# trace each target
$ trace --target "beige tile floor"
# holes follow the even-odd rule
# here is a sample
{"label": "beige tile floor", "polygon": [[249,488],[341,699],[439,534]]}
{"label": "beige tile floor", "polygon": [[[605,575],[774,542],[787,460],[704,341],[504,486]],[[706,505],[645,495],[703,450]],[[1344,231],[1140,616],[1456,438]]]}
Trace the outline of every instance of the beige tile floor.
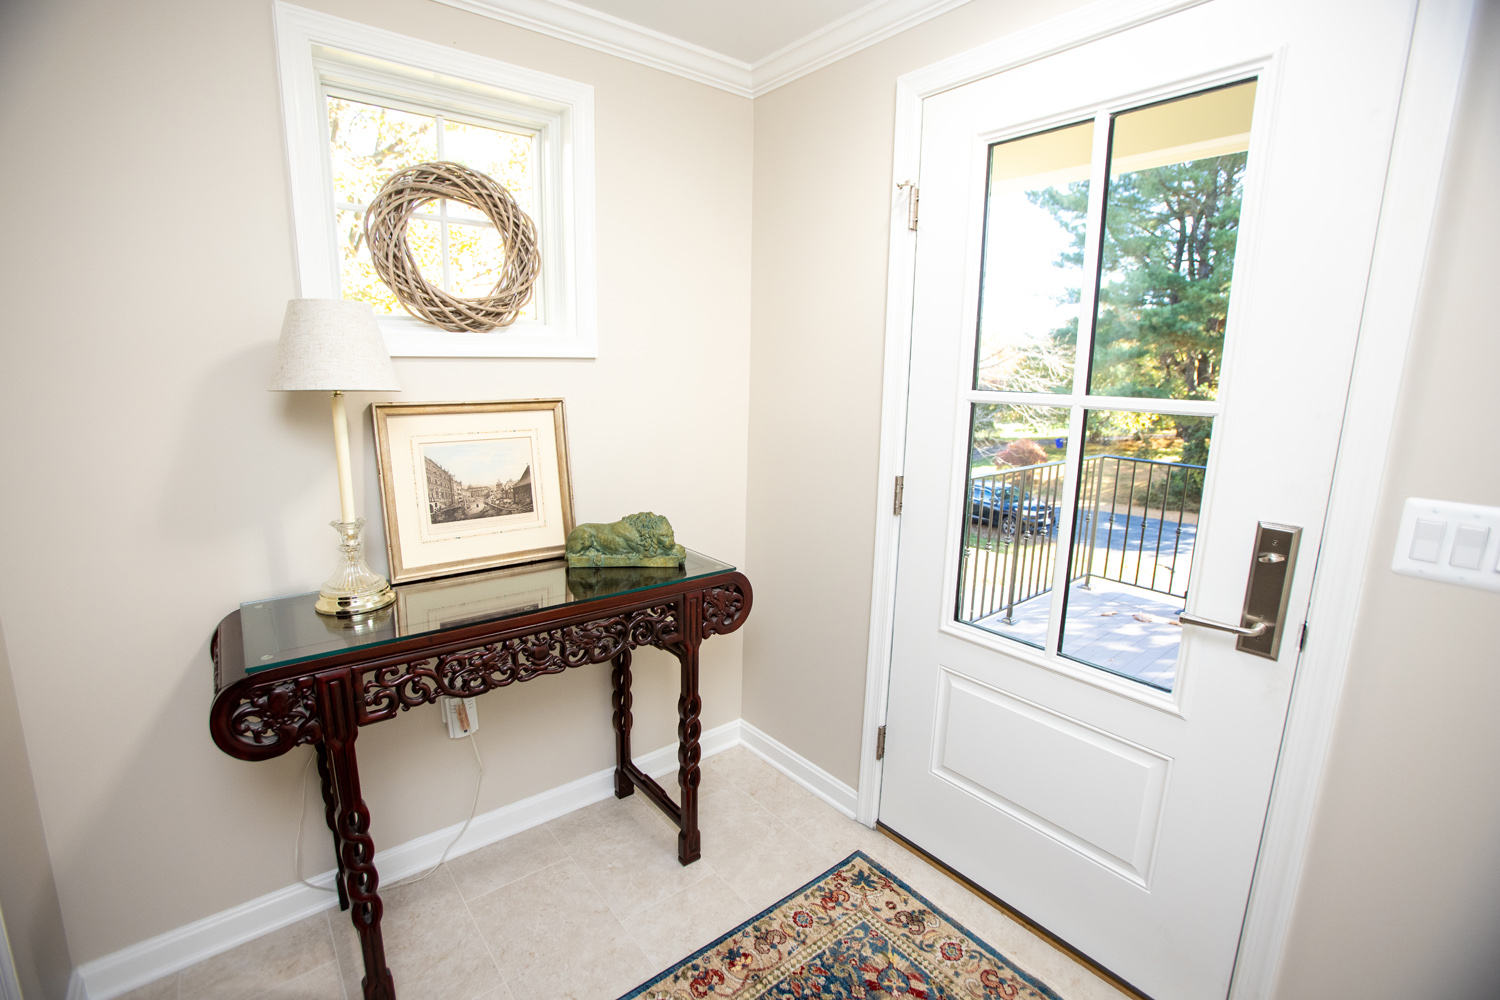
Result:
{"label": "beige tile floor", "polygon": [[[687,868],[676,863],[676,828],[641,795],[601,802],[456,859],[421,882],[383,888],[386,953],[401,1000],[613,1000],[801,886],[858,848],[1067,1000],[1119,1000],[1124,996],[1087,969],[895,842],[846,818],[749,751],[739,747],[705,760],[700,802],[703,858]],[[357,938],[345,914],[335,909],[298,922],[125,995],[132,1000],[359,1000],[362,971]]]}

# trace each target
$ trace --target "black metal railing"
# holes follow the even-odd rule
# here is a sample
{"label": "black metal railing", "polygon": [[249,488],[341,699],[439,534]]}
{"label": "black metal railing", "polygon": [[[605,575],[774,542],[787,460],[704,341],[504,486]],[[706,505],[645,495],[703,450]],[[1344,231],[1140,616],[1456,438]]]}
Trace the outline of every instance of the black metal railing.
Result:
{"label": "black metal railing", "polygon": [[[1186,596],[1205,466],[1100,454],[1083,459],[1076,508],[1068,579],[1086,587],[1097,578],[1180,598]],[[969,519],[965,534],[959,593],[958,619],[969,623],[1004,611],[1006,623],[1013,623],[1015,607],[1051,591],[1057,550],[1063,488],[1063,462],[1054,462],[972,477],[968,486]]]}
{"label": "black metal railing", "polygon": [[1006,470],[971,479],[968,486],[969,513],[960,583],[959,619],[972,622],[1006,608],[1008,617],[1015,606],[1049,591],[1058,540],[1057,522],[1061,506],[1064,471],[1062,461]]}
{"label": "black metal railing", "polygon": [[1069,576],[1070,582],[1081,580],[1086,587],[1096,577],[1175,597],[1186,597],[1199,506],[1201,502],[1204,466],[1104,455],[1084,459],[1074,533],[1073,561]]}

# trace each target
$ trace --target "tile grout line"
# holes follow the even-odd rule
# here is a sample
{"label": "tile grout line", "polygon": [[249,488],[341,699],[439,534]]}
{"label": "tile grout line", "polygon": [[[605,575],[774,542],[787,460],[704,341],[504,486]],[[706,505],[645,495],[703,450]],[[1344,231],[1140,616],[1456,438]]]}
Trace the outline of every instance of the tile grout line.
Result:
{"label": "tile grout line", "polygon": [[[635,915],[656,904],[654,902],[639,908],[631,913],[621,916],[608,901],[601,888],[589,874],[587,867],[583,864],[582,860],[573,856],[566,846],[558,839],[558,844],[568,856],[569,860],[572,860],[586,880],[592,890],[604,901],[606,908],[622,927],[625,926],[624,922],[626,917]],[[711,876],[719,873],[700,856],[699,860],[693,864],[704,866],[702,869],[710,874],[701,877],[688,885],[696,884]],[[657,808],[654,803],[649,803],[649,808],[654,812],[658,812]],[[668,818],[667,823],[673,830],[677,829]],[[675,895],[675,891],[667,897],[669,899],[671,895]],[[643,954],[646,949],[642,948]],[[625,800],[615,800],[619,802]],[[604,802],[609,800],[600,800]],[[687,889],[687,886],[682,887]],[[628,928],[626,928],[628,934]]]}
{"label": "tile grout line", "polygon": [[515,1000],[515,993],[511,990],[509,981],[501,964],[495,956],[488,940],[472,911],[468,899],[464,894],[449,866],[445,863],[442,867],[449,878],[476,933],[492,963],[500,980],[511,1000]]}
{"label": "tile grout line", "polygon": [[625,924],[623,919],[618,915],[610,905],[600,889],[589,876],[588,872],[580,862],[569,853],[569,859],[583,876],[585,882],[598,900],[602,903],[606,912],[614,919],[630,941],[635,944],[648,965],[654,965],[655,961]]}
{"label": "tile grout line", "polygon": [[[540,826],[564,854],[563,858],[493,888],[475,897],[476,900],[522,880],[562,864],[570,862],[583,877],[585,883],[603,905],[606,912],[614,919],[627,938],[636,946],[647,963],[654,966],[656,961],[611,906],[582,863],[553,832],[550,828],[553,820]],[[511,991],[509,981],[500,965],[491,952],[491,957],[513,1000],[517,1000],[515,993]],[[488,952],[490,945],[481,928],[479,934]],[[468,908],[470,900],[464,897],[460,889],[460,895],[472,919],[472,910]],[[475,919],[476,930],[479,925]]]}
{"label": "tile grout line", "polygon": [[[704,864],[713,875],[719,877],[724,886],[745,904],[753,907],[753,902],[731,884],[728,879],[705,859],[700,857],[699,863]],[[721,769],[716,767],[714,770],[714,774],[759,807],[759,804],[750,793],[738,785]]]}
{"label": "tile grout line", "polygon": [[[658,965],[658,961],[624,921],[616,917],[617,921],[621,924],[626,934],[637,946],[645,956],[650,967],[654,967]],[[678,893],[674,893],[666,899],[672,899]],[[648,975],[648,980],[652,977]],[[677,890],[680,892],[686,890]]]}
{"label": "tile grout line", "polygon": [[552,862],[524,875],[487,890],[472,897],[465,897],[466,906],[471,900],[476,901],[533,876],[537,875],[566,861],[575,860],[570,857],[566,857],[557,861]]}
{"label": "tile grout line", "polygon": [[339,949],[336,934],[332,925],[332,918],[329,910],[325,909],[323,912],[325,927],[328,932],[334,956],[334,963],[337,971],[341,994],[345,1000],[349,1000],[346,978],[342,965],[342,961],[339,955]]}
{"label": "tile grout line", "polygon": [[[501,965],[495,957],[489,941],[473,914],[470,904],[472,899],[465,896],[462,889],[457,887],[456,877],[449,870],[449,875],[458,891],[460,899],[474,924],[477,933],[492,961],[511,1000],[517,1000],[516,992],[511,989],[510,982]],[[582,872],[582,868],[550,830],[545,828],[550,824],[544,824],[539,828],[544,829],[564,854],[564,858],[555,861],[489,889],[473,897],[472,900],[476,901],[533,876],[571,860]],[[504,843],[503,839],[495,843]],[[594,888],[590,882],[590,889]]]}
{"label": "tile grout line", "polygon": [[[528,878],[560,863],[560,861],[553,861],[494,886],[473,897],[464,897],[466,905],[470,898],[477,899]],[[535,828],[546,832],[556,846],[565,853],[565,857],[569,857],[566,849],[546,827],[550,825],[550,821]],[[494,842],[472,853],[478,853],[492,847],[504,844],[511,838],[531,831],[526,830]],[[456,884],[456,877],[450,874]],[[459,895],[463,896],[462,888]]]}
{"label": "tile grout line", "polygon": [[[720,772],[726,781],[740,791],[754,804],[788,830],[792,832],[801,840],[816,851],[824,850],[820,846],[804,835],[799,828],[789,819],[773,811],[758,798],[753,792],[740,786],[729,775]],[[786,777],[772,767],[773,772],[779,776]],[[818,803],[826,808],[826,803]]]}
{"label": "tile grout line", "polygon": [[[297,975],[282,981],[246,999],[247,1000],[262,1000],[277,990],[291,985],[302,979],[312,976],[316,972],[328,966],[334,966],[339,971],[340,987],[341,992],[347,1000],[347,990],[343,984],[341,966],[335,953],[335,959],[315,966]],[[180,979],[179,981],[179,998],[180,996]]]}
{"label": "tile grout line", "polygon": [[[727,783],[741,793],[753,805],[783,828],[791,833],[808,848],[815,852],[822,853],[825,849],[803,833],[799,826],[771,809],[752,792],[735,782],[721,767],[718,772]],[[749,898],[724,879],[726,886],[752,908],[752,912],[759,912],[765,906]],[[778,776],[786,777],[751,751],[747,751],[755,762],[768,768]],[[826,803],[818,803],[827,809]]]}

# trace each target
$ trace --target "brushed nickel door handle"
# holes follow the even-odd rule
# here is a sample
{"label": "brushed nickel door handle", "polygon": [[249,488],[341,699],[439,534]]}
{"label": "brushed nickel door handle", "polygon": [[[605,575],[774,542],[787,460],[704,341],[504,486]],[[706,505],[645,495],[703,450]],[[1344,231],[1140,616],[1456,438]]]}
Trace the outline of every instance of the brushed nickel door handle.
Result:
{"label": "brushed nickel door handle", "polygon": [[1183,625],[1190,625],[1202,627],[1228,632],[1241,637],[1258,637],[1264,634],[1268,628],[1267,623],[1259,621],[1248,627],[1221,622],[1186,613],[1179,613],[1178,618]]}
{"label": "brushed nickel door handle", "polygon": [[1278,658],[1287,613],[1292,576],[1300,543],[1301,527],[1264,522],[1258,524],[1240,624],[1233,624],[1179,612],[1178,620],[1183,624],[1223,631],[1237,636],[1236,650],[1274,660]]}

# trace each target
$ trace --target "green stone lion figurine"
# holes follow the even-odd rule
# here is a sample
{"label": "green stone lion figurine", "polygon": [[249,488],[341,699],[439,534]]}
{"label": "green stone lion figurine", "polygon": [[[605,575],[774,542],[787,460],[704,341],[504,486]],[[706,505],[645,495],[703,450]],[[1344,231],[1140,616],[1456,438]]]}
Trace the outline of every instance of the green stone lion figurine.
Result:
{"label": "green stone lion figurine", "polygon": [[666,517],[650,512],[639,512],[612,523],[588,523],[577,525],[567,537],[566,556],[569,567],[676,567],[684,564],[686,549],[676,542],[673,528]]}

